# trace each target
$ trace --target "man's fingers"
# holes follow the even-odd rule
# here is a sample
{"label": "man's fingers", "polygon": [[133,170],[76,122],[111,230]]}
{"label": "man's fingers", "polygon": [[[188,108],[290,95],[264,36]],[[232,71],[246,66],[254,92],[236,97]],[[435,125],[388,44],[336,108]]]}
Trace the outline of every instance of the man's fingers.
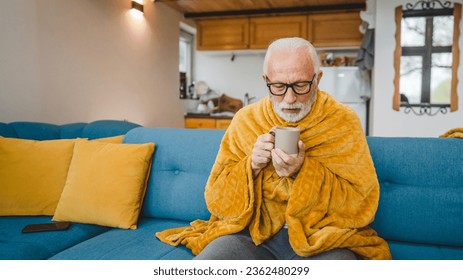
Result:
{"label": "man's fingers", "polygon": [[304,157],[305,153],[305,143],[304,145],[303,141],[299,140],[298,145],[298,157]]}

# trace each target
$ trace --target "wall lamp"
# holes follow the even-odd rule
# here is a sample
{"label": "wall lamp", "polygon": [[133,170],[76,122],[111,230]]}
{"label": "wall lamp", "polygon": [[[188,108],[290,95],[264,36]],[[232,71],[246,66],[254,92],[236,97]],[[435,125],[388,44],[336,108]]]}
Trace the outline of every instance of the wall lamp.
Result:
{"label": "wall lamp", "polygon": [[131,4],[131,8],[142,13],[144,13],[144,8],[143,4],[141,4],[135,1],[132,1]]}

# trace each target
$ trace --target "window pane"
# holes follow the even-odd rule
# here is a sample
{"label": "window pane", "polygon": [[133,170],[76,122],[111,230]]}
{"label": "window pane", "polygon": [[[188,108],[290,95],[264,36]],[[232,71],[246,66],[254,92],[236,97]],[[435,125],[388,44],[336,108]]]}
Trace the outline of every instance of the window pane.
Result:
{"label": "window pane", "polygon": [[401,26],[401,44],[403,47],[416,46],[425,46],[425,35],[426,19],[423,17],[410,17],[408,18],[403,18]]}
{"label": "window pane", "polygon": [[452,53],[440,53],[432,55],[431,80],[431,103],[440,104],[450,104],[450,95],[451,79],[452,71],[451,73],[452,57]]}
{"label": "window pane", "polygon": [[187,68],[188,62],[187,63],[188,56],[187,52],[188,50],[188,46],[186,42],[181,40],[179,42],[179,71],[182,72],[187,72]]}
{"label": "window pane", "polygon": [[187,85],[191,84],[192,80],[192,74],[193,60],[192,56],[194,40],[194,35],[184,31],[180,29],[179,44],[179,72],[184,73],[186,77],[185,79]]}
{"label": "window pane", "polygon": [[422,56],[401,56],[400,74],[400,87],[399,91],[408,97],[408,101],[412,104],[421,103],[421,97],[422,75]]}
{"label": "window pane", "polygon": [[451,46],[453,42],[453,16],[438,16],[433,18],[433,46]]}

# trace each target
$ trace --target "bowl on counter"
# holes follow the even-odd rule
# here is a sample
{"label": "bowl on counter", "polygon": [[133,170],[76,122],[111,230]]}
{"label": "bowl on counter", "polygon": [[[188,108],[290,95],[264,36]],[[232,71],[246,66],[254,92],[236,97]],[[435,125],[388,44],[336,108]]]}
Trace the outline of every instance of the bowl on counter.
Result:
{"label": "bowl on counter", "polygon": [[185,104],[185,108],[188,114],[189,113],[197,113],[198,111],[198,107],[200,103],[200,100],[198,99],[186,99],[184,100]]}

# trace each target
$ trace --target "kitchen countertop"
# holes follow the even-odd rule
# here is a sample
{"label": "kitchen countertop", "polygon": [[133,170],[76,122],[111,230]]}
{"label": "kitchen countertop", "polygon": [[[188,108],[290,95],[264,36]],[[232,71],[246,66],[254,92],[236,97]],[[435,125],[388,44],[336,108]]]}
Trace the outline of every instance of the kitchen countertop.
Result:
{"label": "kitchen countertop", "polygon": [[204,118],[221,119],[232,119],[233,117],[234,116],[227,115],[223,115],[211,114],[213,115],[206,113],[185,113],[185,118]]}

